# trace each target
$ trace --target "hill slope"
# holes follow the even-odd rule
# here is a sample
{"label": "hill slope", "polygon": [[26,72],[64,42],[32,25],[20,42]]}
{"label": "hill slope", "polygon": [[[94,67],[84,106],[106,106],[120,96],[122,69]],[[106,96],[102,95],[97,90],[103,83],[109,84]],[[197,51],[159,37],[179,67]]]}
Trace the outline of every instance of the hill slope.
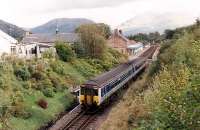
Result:
{"label": "hill slope", "polygon": [[56,31],[57,26],[58,26],[59,32],[64,33],[70,33],[74,32],[76,28],[83,24],[95,23],[92,21],[87,19],[77,18],[61,18],[59,19],[55,19],[48,22],[47,23],[32,29],[30,30],[34,33],[55,33]]}
{"label": "hill slope", "polygon": [[0,29],[6,33],[17,39],[20,39],[24,36],[23,35],[25,32],[23,29],[15,25],[9,23],[2,20],[0,20]]}

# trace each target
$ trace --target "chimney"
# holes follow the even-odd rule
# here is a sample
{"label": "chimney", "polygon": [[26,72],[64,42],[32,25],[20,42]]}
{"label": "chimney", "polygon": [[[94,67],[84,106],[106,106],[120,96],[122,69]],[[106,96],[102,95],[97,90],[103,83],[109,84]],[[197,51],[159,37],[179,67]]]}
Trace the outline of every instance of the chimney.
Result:
{"label": "chimney", "polygon": [[122,30],[119,30],[119,33],[122,34]]}
{"label": "chimney", "polygon": [[26,31],[25,34],[25,36],[29,36],[31,33],[28,31]]}

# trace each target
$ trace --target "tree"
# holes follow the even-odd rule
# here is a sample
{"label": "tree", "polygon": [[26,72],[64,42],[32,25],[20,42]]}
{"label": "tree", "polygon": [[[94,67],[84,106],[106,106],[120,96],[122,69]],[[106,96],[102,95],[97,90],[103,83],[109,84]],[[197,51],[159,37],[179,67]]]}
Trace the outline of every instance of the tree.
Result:
{"label": "tree", "polygon": [[101,31],[105,29],[100,29],[100,27],[96,24],[85,24],[87,25],[82,25],[76,30],[79,34],[81,38],[81,42],[83,46],[85,53],[84,51],[85,55],[85,56],[93,58],[100,58],[102,57],[105,50],[106,50],[106,46],[105,33],[104,33]]}
{"label": "tree", "polygon": [[131,40],[136,40],[134,41],[140,42],[149,41],[148,36],[147,34],[141,33],[137,33],[139,34],[129,36],[128,38]]}
{"label": "tree", "polygon": [[109,26],[107,24],[101,23],[96,25],[98,26],[98,28],[103,36],[107,39],[109,38],[111,34],[111,30]]}
{"label": "tree", "polygon": [[175,31],[173,30],[166,29],[168,30],[165,30],[164,34],[166,39],[172,39],[175,33]]}
{"label": "tree", "polygon": [[198,17],[196,20],[196,25],[199,26],[200,26],[200,19]]}
{"label": "tree", "polygon": [[72,49],[70,45],[63,43],[57,43],[55,47],[58,55],[60,59],[66,62],[70,61],[75,57],[75,53]]}

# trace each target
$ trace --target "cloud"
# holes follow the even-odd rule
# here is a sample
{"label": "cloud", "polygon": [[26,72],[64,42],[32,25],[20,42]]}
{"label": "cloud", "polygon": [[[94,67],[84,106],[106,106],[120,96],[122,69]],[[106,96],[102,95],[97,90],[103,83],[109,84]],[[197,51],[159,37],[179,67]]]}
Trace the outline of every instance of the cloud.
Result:
{"label": "cloud", "polygon": [[180,13],[182,12],[176,13],[172,12],[169,12],[165,13],[159,13],[161,14],[155,13],[149,13],[147,16],[146,14],[138,15],[122,24],[119,26],[117,27],[121,29],[126,33],[124,34],[131,34],[140,33],[138,32],[146,33],[158,31],[162,34],[165,29],[175,29],[175,28],[189,25],[195,22],[195,16],[193,16],[189,13],[190,14],[184,13]]}
{"label": "cloud", "polygon": [[[51,19],[58,18],[88,18],[93,20],[97,22],[105,22],[113,27],[117,26],[123,22],[136,16],[145,15],[150,16],[161,13],[171,12],[173,13],[182,12],[181,16],[182,15],[186,15],[199,16],[200,12],[199,6],[200,2],[199,0],[2,0],[0,6],[0,19],[10,22],[23,27],[33,27],[44,23]],[[144,21],[137,20],[139,23]],[[184,23],[185,19],[184,21],[180,23]]]}
{"label": "cloud", "polygon": [[72,8],[93,8],[106,7],[115,6],[119,5],[129,2],[137,1],[135,0],[67,0],[69,1],[63,0],[63,3],[59,5],[62,7],[67,9]]}

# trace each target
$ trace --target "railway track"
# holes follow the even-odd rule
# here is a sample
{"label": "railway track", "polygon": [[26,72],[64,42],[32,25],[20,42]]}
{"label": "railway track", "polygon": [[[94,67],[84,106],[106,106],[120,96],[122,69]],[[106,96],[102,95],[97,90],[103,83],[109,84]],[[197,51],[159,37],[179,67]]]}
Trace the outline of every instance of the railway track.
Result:
{"label": "railway track", "polygon": [[78,116],[78,117],[73,119],[72,122],[66,125],[63,130],[85,130],[90,123],[95,119],[96,115],[95,114],[93,115],[86,114],[82,114]]}
{"label": "railway track", "polygon": [[89,124],[91,124],[96,118],[98,114],[98,110],[92,113],[89,113],[89,110],[83,110],[81,109],[81,105],[79,105],[76,107],[57,122],[56,123],[55,125],[48,129],[51,130],[86,130]]}

